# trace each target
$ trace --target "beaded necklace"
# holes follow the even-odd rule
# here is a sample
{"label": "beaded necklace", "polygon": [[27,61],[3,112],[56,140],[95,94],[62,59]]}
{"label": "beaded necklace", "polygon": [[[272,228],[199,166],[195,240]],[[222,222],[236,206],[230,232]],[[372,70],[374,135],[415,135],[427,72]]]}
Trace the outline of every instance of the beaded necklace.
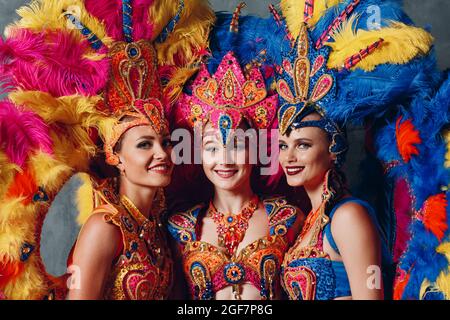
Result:
{"label": "beaded necklace", "polygon": [[257,208],[258,207],[259,199],[256,194],[243,209],[240,213],[234,215],[231,213],[224,214],[216,209],[212,201],[210,203],[208,210],[208,216],[211,216],[217,227],[218,238],[220,246],[225,247],[229,256],[233,256],[239,244],[243,239],[248,228],[248,222]]}

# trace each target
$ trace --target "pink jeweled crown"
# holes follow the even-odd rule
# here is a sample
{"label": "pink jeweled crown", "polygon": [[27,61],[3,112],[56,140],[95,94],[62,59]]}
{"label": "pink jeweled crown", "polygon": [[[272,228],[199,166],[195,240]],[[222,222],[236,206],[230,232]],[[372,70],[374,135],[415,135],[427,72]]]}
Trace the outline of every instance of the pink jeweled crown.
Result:
{"label": "pink jeweled crown", "polygon": [[177,112],[178,122],[187,122],[192,127],[199,123],[210,122],[214,128],[220,130],[223,144],[226,145],[230,130],[237,129],[244,118],[253,127],[257,129],[268,128],[276,116],[278,98],[276,94],[268,96],[263,76],[257,66],[252,66],[243,72],[234,54],[230,51],[223,58],[215,74],[211,76],[204,64],[193,83],[191,95],[183,94],[178,102]]}

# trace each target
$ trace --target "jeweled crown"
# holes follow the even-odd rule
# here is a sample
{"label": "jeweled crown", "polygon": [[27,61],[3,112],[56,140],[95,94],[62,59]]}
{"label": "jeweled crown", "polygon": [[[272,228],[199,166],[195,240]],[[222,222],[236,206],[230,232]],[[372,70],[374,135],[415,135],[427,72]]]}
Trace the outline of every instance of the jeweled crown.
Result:
{"label": "jeweled crown", "polygon": [[278,112],[280,134],[284,134],[289,127],[296,118],[307,106],[314,105],[320,107],[322,106],[322,101],[334,99],[336,92],[335,78],[332,70],[325,69],[329,53],[329,48],[323,47],[317,50],[314,48],[309,36],[306,26],[303,26],[295,45],[290,53],[284,56],[281,67],[277,76],[277,89],[280,99],[280,108]]}
{"label": "jeweled crown", "polygon": [[259,129],[267,128],[275,118],[278,98],[276,94],[268,95],[262,73],[256,65],[248,67],[244,74],[233,52],[228,52],[222,60],[215,74],[211,76],[204,64],[200,70],[192,85],[192,94],[183,94],[178,103],[182,119],[187,121],[192,127],[197,123],[203,123],[210,122],[214,128],[221,130],[224,146],[228,137],[227,132],[238,127],[245,118],[250,125]]}

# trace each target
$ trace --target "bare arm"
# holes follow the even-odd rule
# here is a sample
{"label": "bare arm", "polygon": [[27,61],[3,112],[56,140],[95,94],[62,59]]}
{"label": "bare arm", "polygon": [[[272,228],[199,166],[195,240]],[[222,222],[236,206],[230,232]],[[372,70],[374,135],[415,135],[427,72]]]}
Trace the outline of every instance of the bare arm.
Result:
{"label": "bare arm", "polygon": [[103,213],[97,213],[92,215],[82,228],[79,235],[75,248],[73,256],[73,262],[71,268],[76,273],[72,273],[72,277],[78,277],[71,281],[72,285],[68,294],[67,299],[72,300],[91,300],[102,299],[105,282],[109,274],[114,256],[116,252],[118,242],[121,238],[120,230],[114,225],[106,223],[103,219]]}
{"label": "bare arm", "polygon": [[374,224],[365,208],[355,203],[347,203],[337,209],[332,221],[331,226],[332,233],[341,255],[348,276],[353,299],[375,300],[379,299],[383,299],[383,288],[381,272],[381,251],[379,235]]}

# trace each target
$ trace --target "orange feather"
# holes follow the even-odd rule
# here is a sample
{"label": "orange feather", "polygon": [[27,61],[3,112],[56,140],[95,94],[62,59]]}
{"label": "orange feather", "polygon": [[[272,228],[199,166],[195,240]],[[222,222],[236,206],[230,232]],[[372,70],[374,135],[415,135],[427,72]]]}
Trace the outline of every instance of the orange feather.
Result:
{"label": "orange feather", "polygon": [[25,198],[22,202],[25,206],[31,203],[33,195],[37,192],[37,187],[34,176],[28,169],[21,172],[17,173],[13,183],[12,183],[7,192],[6,197],[7,199],[24,197]]}
{"label": "orange feather", "polygon": [[7,263],[0,262],[0,288],[3,288],[5,285],[18,276],[23,272],[24,268],[24,266],[22,262],[16,262],[10,261],[12,262],[5,262]]}
{"label": "orange feather", "polygon": [[421,144],[422,141],[420,137],[419,132],[414,126],[410,119],[408,119],[401,124],[402,117],[398,117],[396,124],[396,134],[397,146],[400,154],[404,162],[409,162],[413,155],[418,155],[419,152],[416,146],[417,144]]}
{"label": "orange feather", "polygon": [[394,285],[393,296],[393,300],[401,300],[402,298],[403,293],[407,284],[408,284],[410,276],[410,275],[405,273],[403,275],[405,276],[401,277],[398,277]]}
{"label": "orange feather", "polygon": [[431,196],[425,201],[422,214],[423,214],[423,222],[427,230],[431,231],[437,238],[441,241],[448,227],[446,219],[446,212],[447,202],[445,194],[441,193],[441,194]]}

